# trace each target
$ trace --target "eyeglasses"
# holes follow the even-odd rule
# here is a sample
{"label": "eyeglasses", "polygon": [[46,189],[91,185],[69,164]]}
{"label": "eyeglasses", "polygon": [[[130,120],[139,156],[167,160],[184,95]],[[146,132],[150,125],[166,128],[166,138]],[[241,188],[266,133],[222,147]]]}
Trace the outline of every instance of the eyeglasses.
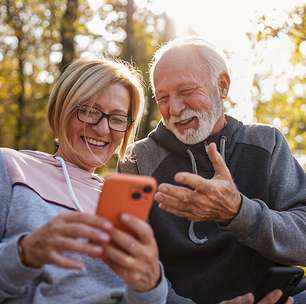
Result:
{"label": "eyeglasses", "polygon": [[127,131],[133,121],[129,116],[118,114],[108,114],[101,111],[99,109],[83,105],[85,106],[77,106],[77,118],[82,122],[91,125],[97,125],[104,117],[107,119],[108,125],[110,129],[116,131],[123,132]]}

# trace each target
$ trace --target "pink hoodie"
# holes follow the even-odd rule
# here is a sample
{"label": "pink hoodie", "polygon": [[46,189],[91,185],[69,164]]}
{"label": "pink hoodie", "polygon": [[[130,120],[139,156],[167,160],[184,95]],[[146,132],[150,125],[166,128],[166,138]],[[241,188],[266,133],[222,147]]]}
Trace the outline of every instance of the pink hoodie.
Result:
{"label": "pink hoodie", "polygon": [[[17,151],[12,149],[4,148],[2,150],[7,168],[13,185],[20,184],[24,185],[30,188],[42,197],[46,201],[67,207],[72,209],[76,209],[69,192],[60,162],[51,155],[43,152],[26,150]],[[96,175],[86,171],[66,161],[67,168],[74,191],[83,210],[89,213],[94,214],[103,182],[103,180]]]}

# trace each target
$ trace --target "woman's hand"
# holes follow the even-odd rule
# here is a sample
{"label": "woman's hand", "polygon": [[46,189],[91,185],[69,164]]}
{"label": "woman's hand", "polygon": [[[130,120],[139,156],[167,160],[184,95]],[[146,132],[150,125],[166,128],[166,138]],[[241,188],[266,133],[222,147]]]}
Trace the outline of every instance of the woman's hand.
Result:
{"label": "woman's hand", "polygon": [[[255,302],[253,294],[249,293],[244,295],[240,296],[228,301],[224,301],[219,304],[254,304]],[[275,304],[281,298],[282,294],[281,290],[274,290],[268,294],[262,299],[258,302],[256,303],[259,304]],[[293,302],[294,302],[292,297],[289,297],[285,304],[293,304]]]}
{"label": "woman's hand", "polygon": [[145,222],[129,214],[123,214],[121,218],[122,222],[126,225],[131,232],[130,234],[126,232],[116,229],[111,230],[111,242],[105,246],[103,255],[105,258],[105,262],[133,289],[142,292],[148,291],[154,288],[158,283],[161,276],[158,254],[158,248],[151,227]]}
{"label": "woman's hand", "polygon": [[64,256],[64,252],[69,251],[87,255],[93,257],[101,257],[103,250],[103,245],[110,240],[109,233],[113,227],[110,222],[98,216],[71,211],[60,214],[43,226],[21,239],[19,244],[21,255],[21,259],[26,266],[39,268],[45,264],[52,264],[66,268],[74,268],[83,269],[85,266],[80,262]]}

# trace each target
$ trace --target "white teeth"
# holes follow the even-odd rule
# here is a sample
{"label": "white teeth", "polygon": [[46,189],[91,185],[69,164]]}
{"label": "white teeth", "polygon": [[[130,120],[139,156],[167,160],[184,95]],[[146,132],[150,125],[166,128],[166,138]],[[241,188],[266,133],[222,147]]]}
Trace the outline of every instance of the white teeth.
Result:
{"label": "white teeth", "polygon": [[86,138],[86,141],[90,144],[92,144],[96,146],[105,146],[107,143],[103,141],[99,141],[92,138]]}
{"label": "white teeth", "polygon": [[192,116],[191,118],[185,119],[181,121],[178,122],[181,124],[185,124],[189,122],[194,118]]}

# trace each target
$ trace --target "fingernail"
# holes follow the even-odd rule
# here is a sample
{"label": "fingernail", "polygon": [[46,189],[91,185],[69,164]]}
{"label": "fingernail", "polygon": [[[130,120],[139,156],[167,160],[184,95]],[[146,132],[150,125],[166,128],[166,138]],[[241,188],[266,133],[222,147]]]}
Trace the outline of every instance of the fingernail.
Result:
{"label": "fingernail", "polygon": [[176,177],[176,181],[179,182],[183,182],[184,178],[182,175],[177,175]]}
{"label": "fingernail", "polygon": [[99,246],[94,246],[93,249],[94,250],[96,254],[102,254],[103,250],[103,248]]}
{"label": "fingernail", "polygon": [[160,190],[163,191],[168,191],[168,187],[164,185],[162,185],[161,187],[160,185]]}
{"label": "fingernail", "polygon": [[124,222],[128,222],[130,219],[130,215],[126,214],[127,213],[123,213],[121,216],[121,218]]}
{"label": "fingernail", "polygon": [[154,199],[155,197],[155,200],[159,201],[157,202],[162,202],[163,200],[163,195],[159,194],[161,193],[156,193]]}
{"label": "fingernail", "polygon": [[99,233],[99,239],[103,241],[108,241],[110,238],[108,234],[104,233]]}
{"label": "fingernail", "polygon": [[107,221],[104,220],[103,223],[103,227],[108,230],[112,228],[113,226],[111,222]]}

